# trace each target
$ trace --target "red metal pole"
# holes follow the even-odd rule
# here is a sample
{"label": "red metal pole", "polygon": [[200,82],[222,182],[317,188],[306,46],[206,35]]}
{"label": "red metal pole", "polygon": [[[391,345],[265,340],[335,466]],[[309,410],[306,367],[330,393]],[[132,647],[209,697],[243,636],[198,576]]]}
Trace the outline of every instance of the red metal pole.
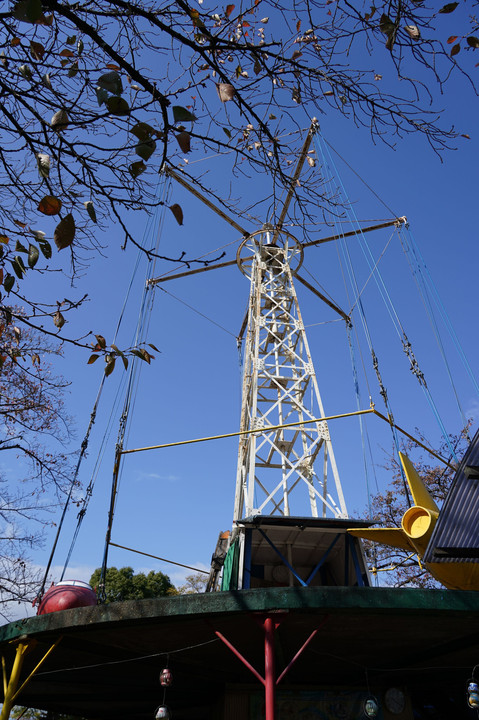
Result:
{"label": "red metal pole", "polygon": [[218,631],[214,631],[217,636],[241,661],[257,678],[264,686],[265,681],[257,671],[235,647],[229,642],[225,636]]}
{"label": "red metal pole", "polygon": [[265,643],[265,674],[264,678],[265,690],[265,720],[275,720],[275,688],[276,684],[275,679],[274,637],[275,625],[272,617],[267,617],[264,621]]}

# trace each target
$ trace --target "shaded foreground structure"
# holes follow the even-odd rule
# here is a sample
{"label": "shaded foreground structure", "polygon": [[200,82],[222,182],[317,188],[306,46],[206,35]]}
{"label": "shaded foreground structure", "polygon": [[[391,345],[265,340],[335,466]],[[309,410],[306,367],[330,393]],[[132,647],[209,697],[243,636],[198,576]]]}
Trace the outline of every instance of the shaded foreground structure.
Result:
{"label": "shaded foreground structure", "polygon": [[[17,688],[16,704],[85,717],[106,720],[132,717],[153,720],[156,708],[163,703],[164,689],[159,685],[159,672],[168,664],[175,683],[167,689],[166,702],[175,720],[255,720],[264,717],[265,690],[259,677],[271,676],[276,686],[277,718],[290,718],[364,718],[364,703],[369,696],[376,698],[382,720],[423,718],[458,719],[476,716],[466,703],[467,682],[479,656],[479,594],[475,592],[357,587],[284,587],[212,593],[118,603],[62,611],[10,623],[0,629],[0,647],[8,680],[19,644],[27,648]],[[22,689],[23,683],[54,643],[58,643]],[[256,676],[237,654],[256,670]]]}

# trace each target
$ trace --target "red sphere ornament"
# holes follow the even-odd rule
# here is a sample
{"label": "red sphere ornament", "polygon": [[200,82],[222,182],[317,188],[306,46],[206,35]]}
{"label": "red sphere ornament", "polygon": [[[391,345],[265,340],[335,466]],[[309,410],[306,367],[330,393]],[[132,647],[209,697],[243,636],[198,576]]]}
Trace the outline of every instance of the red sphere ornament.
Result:
{"label": "red sphere ornament", "polygon": [[168,687],[172,685],[173,681],[173,677],[170,669],[168,668],[164,668],[161,672],[159,677],[160,681],[160,685],[163,687]]}
{"label": "red sphere ornament", "polygon": [[39,605],[37,615],[41,615],[62,610],[81,607],[92,606],[97,604],[97,598],[96,594],[89,584],[81,581],[73,580],[62,581],[51,586],[44,595]]}

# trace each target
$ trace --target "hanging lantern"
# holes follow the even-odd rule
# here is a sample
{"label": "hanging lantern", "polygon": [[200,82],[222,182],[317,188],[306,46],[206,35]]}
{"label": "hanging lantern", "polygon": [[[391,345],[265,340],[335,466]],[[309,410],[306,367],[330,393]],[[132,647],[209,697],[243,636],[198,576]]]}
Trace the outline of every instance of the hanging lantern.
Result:
{"label": "hanging lantern", "polygon": [[364,707],[364,711],[365,717],[370,718],[376,718],[378,714],[379,710],[378,704],[374,698],[370,697],[365,701]]}
{"label": "hanging lantern", "polygon": [[168,687],[172,685],[173,681],[173,677],[170,669],[168,668],[164,668],[161,672],[159,678],[161,687]]}
{"label": "hanging lantern", "polygon": [[157,709],[155,715],[155,720],[170,720],[172,716],[171,717],[171,713],[169,709],[166,705],[160,705]]}
{"label": "hanging lantern", "polygon": [[468,705],[473,708],[479,709],[479,685],[473,681],[468,684]]}

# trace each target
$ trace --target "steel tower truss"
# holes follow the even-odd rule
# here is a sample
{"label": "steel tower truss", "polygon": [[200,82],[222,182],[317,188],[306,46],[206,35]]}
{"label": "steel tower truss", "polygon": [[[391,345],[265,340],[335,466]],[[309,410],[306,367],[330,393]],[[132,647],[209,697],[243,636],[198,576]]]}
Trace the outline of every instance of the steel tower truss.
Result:
{"label": "steel tower truss", "polygon": [[[241,437],[239,445],[234,514],[234,521],[254,515],[310,515],[314,517],[348,517],[328,427],[321,398],[293,281],[293,275],[302,263],[303,248],[292,235],[265,225],[262,230],[252,234],[242,243],[237,256],[238,265],[251,282],[244,361],[242,413],[240,431],[250,431]],[[320,418],[314,422],[302,423]]]}

